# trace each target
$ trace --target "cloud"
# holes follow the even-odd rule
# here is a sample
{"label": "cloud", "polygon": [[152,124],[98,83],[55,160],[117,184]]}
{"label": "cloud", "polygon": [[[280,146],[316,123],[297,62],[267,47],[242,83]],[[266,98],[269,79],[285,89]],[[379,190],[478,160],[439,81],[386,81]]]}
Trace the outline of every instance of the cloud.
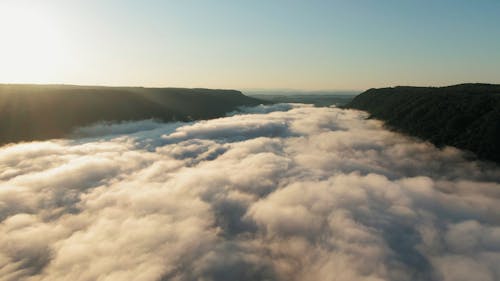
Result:
{"label": "cloud", "polygon": [[367,120],[364,112],[293,104],[245,108],[226,117],[207,121],[164,124],[149,120],[139,122],[97,125],[80,129],[73,139],[16,144],[0,148],[0,280],[347,280],[498,280],[500,276],[500,169],[487,163],[468,161],[464,153],[451,147],[439,149],[429,144],[385,130],[380,121]]}

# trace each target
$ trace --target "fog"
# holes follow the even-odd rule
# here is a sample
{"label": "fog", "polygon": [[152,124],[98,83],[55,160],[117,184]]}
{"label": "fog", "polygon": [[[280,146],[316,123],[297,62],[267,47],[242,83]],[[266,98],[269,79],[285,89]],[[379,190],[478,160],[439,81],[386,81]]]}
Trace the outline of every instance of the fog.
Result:
{"label": "fog", "polygon": [[77,130],[71,139],[16,144],[0,148],[0,280],[201,280],[312,280],[455,280],[500,280],[500,169],[491,164],[468,160],[470,155],[450,147],[439,149],[430,144],[386,130],[380,121],[366,119],[366,112],[295,104],[279,104],[242,109],[224,118],[188,123],[159,123],[153,120],[115,124],[103,123]]}

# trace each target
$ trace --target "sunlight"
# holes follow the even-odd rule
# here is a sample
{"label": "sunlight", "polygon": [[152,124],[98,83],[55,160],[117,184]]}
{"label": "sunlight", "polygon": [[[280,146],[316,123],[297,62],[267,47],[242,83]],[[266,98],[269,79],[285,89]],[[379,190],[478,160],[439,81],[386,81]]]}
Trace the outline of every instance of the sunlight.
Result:
{"label": "sunlight", "polygon": [[0,75],[4,82],[19,83],[28,82],[41,83],[52,82],[60,74],[61,66],[65,61],[65,47],[64,49],[61,33],[54,21],[54,19],[42,6],[31,4],[29,5],[11,1],[0,2],[0,33],[2,45],[0,43]]}

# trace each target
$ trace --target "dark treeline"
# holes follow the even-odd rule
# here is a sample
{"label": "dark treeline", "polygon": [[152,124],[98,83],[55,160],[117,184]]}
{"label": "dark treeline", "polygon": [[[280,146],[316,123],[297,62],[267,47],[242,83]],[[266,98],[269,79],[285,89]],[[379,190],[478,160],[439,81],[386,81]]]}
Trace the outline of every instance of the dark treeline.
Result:
{"label": "dark treeline", "polygon": [[500,163],[500,85],[480,84],[463,84],[447,87],[400,87],[376,89],[371,89],[359,95],[347,107],[368,111],[373,118],[384,120],[389,127],[410,135],[430,141],[438,146],[449,145],[473,152],[480,158]]}
{"label": "dark treeline", "polygon": [[248,106],[260,104],[260,100],[248,97],[238,91],[228,90],[165,88],[115,87],[71,86],[63,85],[0,85],[0,144],[22,141],[38,140],[62,137],[69,133],[77,127],[88,125],[101,121],[118,121],[137,120],[153,118],[164,121],[182,121],[215,118],[220,117],[240,106]]}

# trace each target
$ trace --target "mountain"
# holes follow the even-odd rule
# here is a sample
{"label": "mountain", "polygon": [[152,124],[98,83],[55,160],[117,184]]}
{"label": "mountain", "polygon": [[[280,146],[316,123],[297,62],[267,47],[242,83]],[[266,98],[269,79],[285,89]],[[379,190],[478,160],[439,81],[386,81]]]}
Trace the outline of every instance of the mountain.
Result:
{"label": "mountain", "polygon": [[480,158],[500,163],[500,85],[484,84],[462,84],[446,87],[412,87],[402,86],[391,88],[371,89],[357,96],[349,103],[346,107],[368,111],[373,118],[384,120],[387,126],[398,131],[427,140],[438,146],[450,145],[465,150],[473,152]]}
{"label": "mountain", "polygon": [[360,92],[291,92],[245,92],[248,96],[263,100],[269,101],[275,103],[304,103],[313,104],[316,106],[329,106],[334,105],[341,106],[347,104]]}
{"label": "mountain", "polygon": [[240,91],[228,90],[194,89],[172,88],[113,87],[54,85],[18,85],[2,84],[0,88],[0,144],[22,141],[39,140],[63,137],[76,128],[101,121],[124,121],[154,118],[163,121],[183,121],[205,119],[220,117],[240,106],[251,106],[264,103],[257,99],[245,96]]}

